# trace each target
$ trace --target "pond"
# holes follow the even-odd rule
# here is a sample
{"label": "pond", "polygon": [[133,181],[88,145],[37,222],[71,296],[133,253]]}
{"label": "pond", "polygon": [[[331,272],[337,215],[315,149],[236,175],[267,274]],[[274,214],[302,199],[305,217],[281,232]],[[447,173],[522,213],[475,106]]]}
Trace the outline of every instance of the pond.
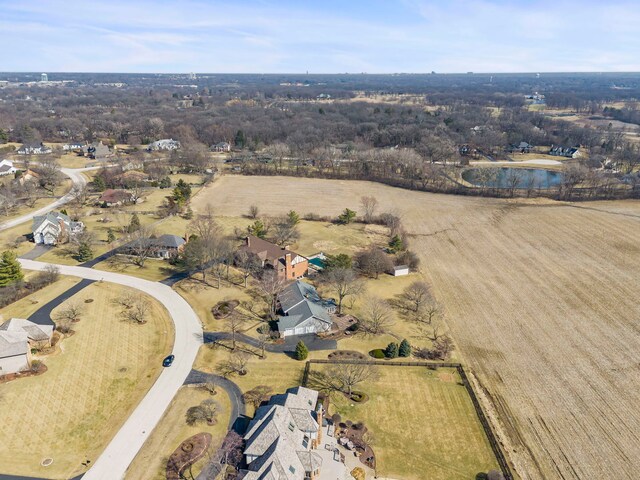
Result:
{"label": "pond", "polygon": [[490,168],[476,168],[465,170],[462,174],[462,178],[466,181],[476,186],[494,188],[539,189],[549,189],[558,186],[562,181],[563,174],[560,172],[543,169],[535,169],[513,168],[509,167],[499,168],[492,167]]}

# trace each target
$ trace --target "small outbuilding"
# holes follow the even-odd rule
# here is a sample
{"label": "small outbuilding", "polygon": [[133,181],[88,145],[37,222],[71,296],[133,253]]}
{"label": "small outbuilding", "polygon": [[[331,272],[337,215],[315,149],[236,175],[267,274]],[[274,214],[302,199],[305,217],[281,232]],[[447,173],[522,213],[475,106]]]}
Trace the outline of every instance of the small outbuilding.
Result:
{"label": "small outbuilding", "polygon": [[410,270],[408,265],[401,265],[399,266],[394,266],[392,271],[392,275],[395,276],[401,276],[408,275]]}

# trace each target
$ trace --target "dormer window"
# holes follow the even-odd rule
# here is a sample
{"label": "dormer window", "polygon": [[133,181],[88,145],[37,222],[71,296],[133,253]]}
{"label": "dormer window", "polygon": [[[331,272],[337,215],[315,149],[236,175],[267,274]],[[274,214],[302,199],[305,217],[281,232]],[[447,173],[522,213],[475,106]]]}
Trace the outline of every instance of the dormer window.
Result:
{"label": "dormer window", "polygon": [[309,444],[309,437],[305,435],[303,438],[302,444],[303,448],[307,449]]}

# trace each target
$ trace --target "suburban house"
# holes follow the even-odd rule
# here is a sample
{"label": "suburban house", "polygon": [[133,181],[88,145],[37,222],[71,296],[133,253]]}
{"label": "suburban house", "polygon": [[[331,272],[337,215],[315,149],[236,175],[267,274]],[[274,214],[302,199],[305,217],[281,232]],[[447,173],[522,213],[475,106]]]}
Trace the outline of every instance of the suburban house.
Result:
{"label": "suburban house", "polygon": [[113,154],[107,145],[103,145],[102,141],[82,146],[82,151],[84,156],[94,159],[103,159],[112,156]]}
{"label": "suburban house", "polygon": [[136,170],[129,170],[119,175],[119,178],[124,184],[129,186],[136,185],[149,181],[149,175],[143,172]]}
{"label": "suburban house", "polygon": [[262,263],[263,268],[273,268],[277,272],[279,276],[289,280],[297,279],[303,277],[308,272],[308,262],[306,258],[296,253],[289,250],[255,236],[251,235],[245,238],[245,245],[239,249],[257,256]]}
{"label": "suburban house", "polygon": [[230,152],[231,150],[231,146],[229,143],[225,142],[221,142],[215,144],[210,147],[211,152]]}
{"label": "suburban house", "polygon": [[14,167],[13,162],[9,160],[3,160],[1,161],[0,162],[0,176],[13,175],[18,171],[18,169]]}
{"label": "suburban house", "polygon": [[578,146],[574,147],[570,147],[552,146],[549,152],[549,155],[556,156],[561,156],[567,158],[577,158],[581,156],[581,153]]}
{"label": "suburban house", "polygon": [[54,245],[67,242],[72,235],[82,232],[84,228],[83,222],[73,222],[67,215],[53,211],[41,216],[36,216],[33,218],[32,231],[35,244]]}
{"label": "suburban house", "polygon": [[163,139],[155,141],[149,144],[147,148],[148,151],[171,150],[175,150],[180,148],[180,142],[176,140],[170,139]]}
{"label": "suburban house", "polygon": [[53,151],[51,148],[46,146],[41,142],[39,143],[23,144],[20,148],[16,150],[16,153],[22,155],[34,155],[49,154]]}
{"label": "suburban house", "polygon": [[336,311],[336,304],[331,300],[323,300],[312,285],[299,280],[286,287],[278,296],[279,309],[282,314],[278,320],[278,329],[282,337],[317,333],[329,331],[333,323],[330,315]]}
{"label": "suburban house", "polygon": [[30,351],[27,334],[24,332],[18,332],[0,331],[0,376],[27,370],[30,366]]}
{"label": "suburban house", "polygon": [[244,455],[247,469],[241,469],[238,478],[245,480],[285,479],[290,480],[342,480],[348,478],[346,469],[335,446],[335,438],[328,435],[327,427],[323,425],[324,408],[318,400],[318,392],[304,387],[289,388],[286,393],[272,396],[267,404],[258,408],[244,437],[245,442]]}
{"label": "suburban house", "polygon": [[51,341],[53,334],[54,325],[40,325],[26,319],[17,318],[13,318],[8,320],[0,325],[0,332],[25,333],[30,347],[39,349],[51,346]]}
{"label": "suburban house", "polygon": [[136,203],[135,195],[128,191],[120,189],[106,189],[102,194],[98,200],[100,204],[107,207],[118,206],[126,204]]}
{"label": "suburban house", "polygon": [[144,250],[147,252],[145,256],[151,258],[169,259],[177,256],[183,250],[186,243],[185,239],[179,236],[170,234],[165,234],[158,237],[152,237],[133,241],[125,245],[120,249],[120,253],[136,255]]}
{"label": "suburban house", "polygon": [[83,143],[79,142],[70,142],[72,143],[64,144],[63,147],[63,151],[71,151],[82,150],[84,146]]}
{"label": "suburban house", "polygon": [[529,153],[534,149],[533,145],[523,141],[522,141],[518,144],[513,144],[509,146],[508,151],[511,153]]}
{"label": "suburban house", "polygon": [[28,181],[39,181],[40,177],[40,174],[29,169],[25,171],[24,171],[22,175],[20,176],[18,180],[21,185]]}

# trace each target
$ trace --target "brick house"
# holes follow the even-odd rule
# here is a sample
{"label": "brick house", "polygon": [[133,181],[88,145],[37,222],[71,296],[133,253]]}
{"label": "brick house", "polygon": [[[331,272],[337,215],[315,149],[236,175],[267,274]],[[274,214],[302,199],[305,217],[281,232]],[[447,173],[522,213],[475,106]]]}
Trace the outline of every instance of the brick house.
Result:
{"label": "brick house", "polygon": [[279,276],[288,280],[293,280],[301,278],[307,274],[308,268],[308,259],[288,249],[288,247],[282,247],[255,236],[251,235],[245,238],[245,244],[240,249],[257,256],[262,263],[263,268],[272,268],[277,272]]}

